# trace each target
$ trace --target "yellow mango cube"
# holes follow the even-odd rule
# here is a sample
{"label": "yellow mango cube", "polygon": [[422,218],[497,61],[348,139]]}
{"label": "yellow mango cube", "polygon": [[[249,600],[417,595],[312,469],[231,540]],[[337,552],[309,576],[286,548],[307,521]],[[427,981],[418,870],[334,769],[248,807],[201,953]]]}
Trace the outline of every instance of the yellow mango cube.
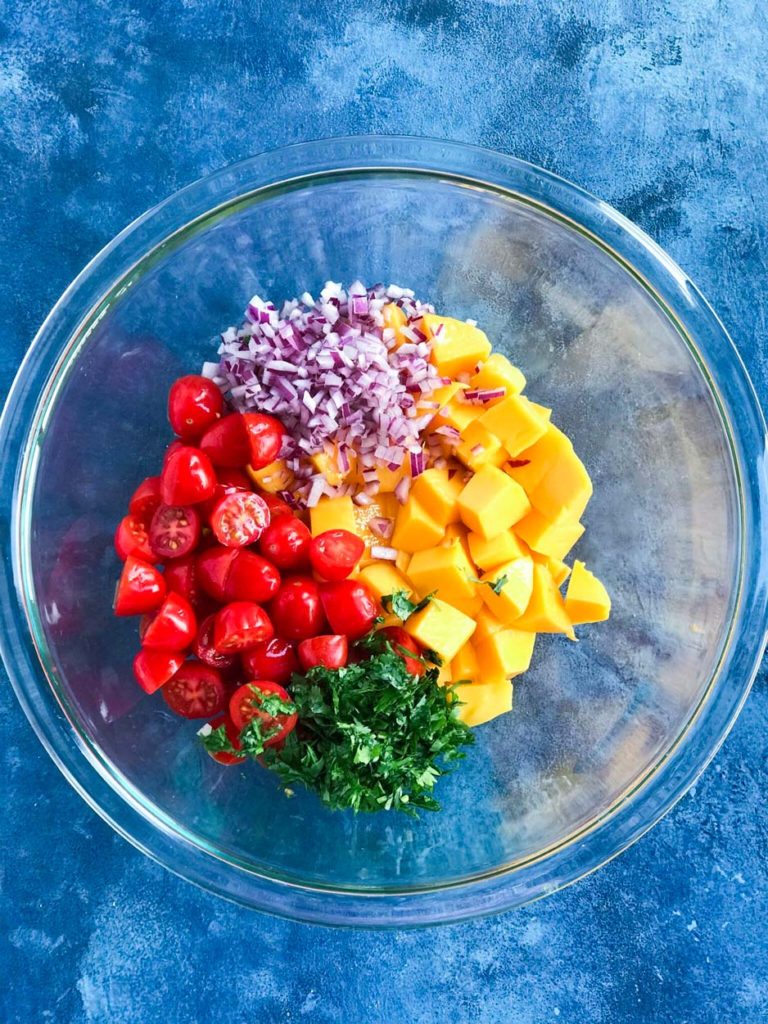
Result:
{"label": "yellow mango cube", "polygon": [[399,591],[405,591],[410,598],[413,593],[413,588],[405,577],[392,562],[375,561],[360,570],[359,578],[367,583],[378,599],[393,594]]}
{"label": "yellow mango cube", "polygon": [[394,337],[396,348],[406,340],[401,333],[401,328],[407,324],[407,319],[406,315],[400,307],[394,302],[390,302],[383,306],[381,310],[384,322],[383,326],[385,330],[390,330],[394,332]]}
{"label": "yellow mango cube", "polygon": [[[522,557],[507,562],[481,577],[484,585],[479,588],[484,602],[493,615],[505,625],[512,623],[524,612],[528,605],[532,594],[535,565],[530,557]],[[493,584],[497,584],[495,590]]]}
{"label": "yellow mango cube", "polygon": [[486,465],[471,477],[459,495],[458,504],[462,520],[469,529],[487,538],[495,536],[505,531],[529,512],[530,504],[523,488],[496,466]]}
{"label": "yellow mango cube", "polygon": [[576,521],[550,522],[538,509],[534,509],[514,525],[514,532],[528,544],[532,550],[555,559],[563,559],[584,532],[584,526]]}
{"label": "yellow mango cube", "polygon": [[411,497],[419,501],[426,510],[439,523],[444,526],[459,520],[458,497],[463,485],[457,475],[450,478],[447,470],[431,468],[418,476],[414,481],[411,488]]}
{"label": "yellow mango cube", "polygon": [[465,526],[460,523],[452,523],[447,526],[443,540],[441,543],[445,546],[450,546],[451,542],[455,540],[460,543],[468,560],[471,565],[471,558],[467,539],[468,537],[468,532]]}
{"label": "yellow mango cube", "polygon": [[506,388],[506,395],[518,394],[525,389],[526,380],[522,372],[516,367],[502,353],[492,353],[472,377],[470,383],[472,388],[487,389]]}
{"label": "yellow mango cube", "polygon": [[459,610],[438,598],[434,598],[420,611],[411,616],[405,624],[405,630],[425,648],[433,650],[446,662],[451,662],[475,631],[475,622]]}
{"label": "yellow mango cube", "polygon": [[516,629],[547,633],[563,633],[571,639],[575,639],[572,623],[566,610],[563,598],[547,567],[533,562],[533,585],[530,601],[524,612],[514,623]]}
{"label": "yellow mango cube", "polygon": [[468,424],[463,433],[461,442],[454,450],[455,456],[468,468],[477,472],[482,466],[489,464],[499,467],[503,465],[507,458],[507,453],[498,438],[481,425],[480,420],[476,419]]}
{"label": "yellow mango cube", "polygon": [[488,431],[496,436],[513,459],[517,454],[533,445],[547,430],[547,421],[528,399],[522,396],[511,395],[489,409],[478,420]]}
{"label": "yellow mango cube", "polygon": [[550,423],[541,438],[528,448],[518,453],[513,460],[504,466],[505,471],[524,487],[529,494],[536,488],[550,467],[563,451],[572,448],[570,440],[555,426]]}
{"label": "yellow mango cube", "polygon": [[450,426],[462,434],[472,422],[478,419],[483,413],[483,407],[475,403],[467,402],[458,397],[448,402],[435,417],[430,425],[430,430],[436,429],[440,426]]}
{"label": "yellow mango cube", "polygon": [[492,636],[497,632],[505,628],[505,624],[493,614],[488,607],[483,607],[478,614],[476,618],[476,630],[473,636],[473,644],[478,645]]}
{"label": "yellow mango cube", "polygon": [[585,566],[583,562],[576,559],[565,597],[565,610],[573,625],[603,621],[609,618],[611,607],[611,600],[604,585]]}
{"label": "yellow mango cube", "polygon": [[472,373],[477,365],[488,357],[491,351],[491,345],[485,333],[477,327],[449,317],[441,317],[434,314],[426,314],[421,321],[422,330],[431,341],[431,359],[441,375],[455,378],[462,373]]}
{"label": "yellow mango cube", "polygon": [[348,450],[346,454],[348,469],[344,470],[339,460],[339,453],[336,446],[330,445],[326,449],[311,456],[310,460],[316,471],[322,473],[331,486],[336,487],[355,477],[357,456],[353,450]]}
{"label": "yellow mango cube", "polygon": [[395,528],[391,541],[391,546],[399,550],[413,552],[436,546],[443,537],[444,529],[427,511],[417,499],[409,497],[408,501],[401,507],[396,519]]}
{"label": "yellow mango cube", "polygon": [[531,408],[537,412],[543,419],[549,421],[552,413],[552,409],[531,401],[530,404]]}
{"label": "yellow mango cube", "polygon": [[468,533],[468,542],[471,559],[480,570],[491,570],[504,563],[523,556],[524,551],[518,539],[512,530],[508,530],[491,538],[487,538],[478,533],[472,532]]}
{"label": "yellow mango cube", "polygon": [[513,685],[508,679],[498,679],[493,681],[458,685],[455,692],[461,704],[457,706],[457,717],[471,727],[478,726],[512,710],[513,698]]}
{"label": "yellow mango cube", "polygon": [[505,628],[497,632],[477,646],[477,657],[481,674],[479,678],[483,680],[496,678],[500,676],[508,678],[522,674],[529,668],[537,634],[512,628]]}
{"label": "yellow mango cube", "polygon": [[[442,417],[443,411],[455,400],[458,405],[460,401],[460,394],[469,387],[461,382],[453,380],[450,384],[444,385],[425,394],[422,399],[422,403],[437,403],[437,409],[434,405],[430,406],[434,412],[434,418],[431,425],[435,427],[447,423]],[[425,415],[428,409],[420,407]]]}
{"label": "yellow mango cube", "polygon": [[398,551],[396,560],[395,561],[395,566],[402,574],[407,576],[407,569],[410,561],[411,555],[409,552],[402,551]]}
{"label": "yellow mango cube", "polygon": [[452,661],[451,666],[452,677],[454,682],[465,681],[474,681],[478,679],[479,667],[477,655],[475,648],[472,642],[467,642],[460,650]]}
{"label": "yellow mango cube", "polygon": [[438,597],[470,616],[474,616],[482,606],[482,599],[478,593],[477,583],[473,582],[474,569],[467,556],[461,543],[457,538],[448,545],[441,545],[414,553],[408,568],[408,575],[419,597],[423,598],[436,591]]}
{"label": "yellow mango cube", "polygon": [[320,499],[317,505],[310,510],[310,526],[313,537],[330,530],[343,529],[354,533],[358,533],[355,511],[355,506],[350,496],[343,496],[334,498],[324,497]]}
{"label": "yellow mango cube", "polygon": [[583,464],[571,447],[562,451],[549,467],[538,484],[529,494],[533,506],[551,521],[567,520],[578,520],[582,515],[592,495],[593,490],[590,478]]}
{"label": "yellow mango cube", "polygon": [[250,466],[246,466],[246,471],[255,484],[262,490],[271,494],[276,494],[281,491],[291,489],[295,482],[294,474],[287,468],[284,460],[280,459],[273,462],[259,470],[255,470]]}
{"label": "yellow mango cube", "polygon": [[546,565],[558,587],[567,579],[571,572],[571,568],[563,561],[552,557],[539,555],[538,553],[534,553],[534,560]]}

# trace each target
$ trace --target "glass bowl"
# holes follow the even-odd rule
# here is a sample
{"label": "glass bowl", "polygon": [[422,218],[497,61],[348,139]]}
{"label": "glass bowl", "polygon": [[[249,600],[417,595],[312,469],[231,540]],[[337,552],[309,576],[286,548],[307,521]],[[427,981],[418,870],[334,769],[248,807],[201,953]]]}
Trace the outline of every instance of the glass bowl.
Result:
{"label": "glass bowl", "polygon": [[[359,137],[310,143],[254,157],[193,184],[141,217],[101,252],[64,293],[39,332],[21,367],[2,419],[3,586],[3,655],[18,698],[46,749],[75,788],[118,832],[168,868],[214,892],[261,910],[326,924],[393,926],[424,925],[508,909],[557,889],[601,865],[647,830],[689,788],[724,738],[748,692],[766,640],[765,425],[747,374],[721,324],[685,275],[650,239],[605,204],[547,172],[493,152],[441,142],[391,137]],[[531,670],[516,683],[514,712],[481,728],[466,762],[437,789],[444,810],[414,820],[396,813],[367,816],[329,812],[304,791],[288,800],[273,777],[254,765],[222,770],[204,753],[194,735],[199,725],[174,718],[158,695],[146,698],[131,679],[137,623],[113,619],[110,601],[119,566],[112,548],[112,533],[135,483],[157,468],[169,436],[164,403],[170,381],[213,357],[217,332],[239,319],[251,294],[282,298],[354,278],[403,284],[450,315],[475,319],[527,375],[529,395],[554,409],[554,420],[572,437],[595,482],[585,536],[575,550],[606,582],[614,600],[610,622],[580,629],[580,642],[542,636]]]}

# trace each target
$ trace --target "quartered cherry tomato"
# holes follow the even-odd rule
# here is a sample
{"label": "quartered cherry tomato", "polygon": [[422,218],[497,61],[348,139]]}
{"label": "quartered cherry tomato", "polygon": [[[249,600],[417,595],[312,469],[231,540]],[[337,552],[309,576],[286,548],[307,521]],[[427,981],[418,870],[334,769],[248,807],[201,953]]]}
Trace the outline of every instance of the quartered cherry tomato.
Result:
{"label": "quartered cherry tomato", "polygon": [[147,515],[129,513],[120,522],[115,533],[114,544],[117,555],[123,562],[130,554],[149,562],[155,561],[155,556],[149,542],[149,527]]}
{"label": "quartered cherry tomato", "polygon": [[277,635],[284,639],[299,640],[320,634],[325,626],[325,616],[320,598],[320,593],[317,583],[309,577],[298,576],[284,580],[270,607],[270,612]]}
{"label": "quartered cherry tomato", "polygon": [[[421,649],[416,641],[402,627],[390,626],[382,629],[380,633],[390,644],[393,650],[403,661],[408,672],[413,675],[420,676],[425,672],[425,665],[418,659],[421,653]],[[417,656],[411,658],[407,652]]]}
{"label": "quartered cherry tomato", "polygon": [[196,573],[198,585],[205,594],[222,603],[227,601],[227,583],[233,563],[239,553],[237,549],[214,545],[202,551],[197,555],[196,564]]}
{"label": "quartered cherry tomato", "polygon": [[227,691],[221,675],[216,669],[195,661],[187,661],[179,669],[163,689],[162,694],[168,705],[173,711],[182,717],[191,719],[209,717],[223,711],[227,704]]}
{"label": "quartered cherry tomato", "polygon": [[161,476],[161,498],[166,505],[176,506],[193,505],[206,500],[214,494],[217,482],[213,465],[206,454],[194,447],[182,445],[168,456],[164,465]]}
{"label": "quartered cherry tomato", "polygon": [[221,653],[229,653],[243,651],[271,638],[274,634],[273,626],[267,613],[258,605],[252,602],[237,601],[226,605],[216,614],[214,625],[214,648]]}
{"label": "quartered cherry tomato", "polygon": [[215,614],[210,614],[199,626],[194,645],[194,653],[201,662],[223,671],[232,668],[236,662],[236,654],[226,654],[218,652],[213,645],[213,633],[215,618]]}
{"label": "quartered cherry tomato", "polygon": [[216,467],[244,467],[249,463],[251,448],[243,416],[237,412],[225,416],[206,430],[199,443],[201,449]]}
{"label": "quartered cherry tomato", "polygon": [[196,565],[194,555],[188,555],[181,558],[177,558],[167,564],[163,574],[167,589],[181,595],[196,609],[200,603],[200,593],[196,578]]}
{"label": "quartered cherry tomato", "polygon": [[274,519],[260,537],[259,548],[263,555],[282,570],[300,570],[309,568],[309,553],[312,537],[308,527],[293,515],[282,515]]}
{"label": "quartered cherry tomato", "polygon": [[271,715],[262,710],[260,706],[264,697],[275,696],[288,703],[291,699],[286,690],[274,681],[259,680],[241,686],[233,693],[229,703],[229,713],[236,728],[241,730],[251,721],[256,718],[260,719],[265,732],[277,727],[278,731],[264,742],[264,747],[280,745],[295,727],[298,717],[296,713]]}
{"label": "quartered cherry tomato", "polygon": [[223,496],[211,513],[210,525],[219,543],[227,547],[241,548],[256,542],[269,524],[270,513],[266,504],[260,496],[248,491],[236,490]]}
{"label": "quartered cherry tomato", "polygon": [[270,601],[278,592],[281,582],[280,574],[273,564],[251,550],[237,550],[237,557],[232,561],[225,585],[225,596],[227,601],[252,601],[261,604]]}
{"label": "quartered cherry tomato", "polygon": [[156,558],[163,560],[180,558],[188,554],[196,548],[200,540],[201,532],[201,522],[199,514],[193,506],[181,506],[160,504],[152,518],[149,531],[149,544]]}
{"label": "quartered cherry tomato", "polygon": [[370,589],[364,582],[356,580],[344,580],[321,584],[320,591],[323,608],[328,621],[335,632],[343,634],[353,640],[359,638],[371,629],[379,612],[376,600]]}
{"label": "quartered cherry tomato", "polygon": [[210,380],[199,375],[187,375],[176,380],[170,388],[168,403],[168,415],[172,429],[182,440],[193,441],[200,437],[206,429],[219,419],[224,409],[224,402],[219,388]]}
{"label": "quartered cherry tomato", "polygon": [[313,570],[326,581],[337,581],[346,579],[355,567],[364,553],[366,544],[355,534],[345,529],[333,529],[320,534],[312,539],[309,554]]}
{"label": "quartered cherry tomato", "polygon": [[348,641],[345,635],[320,635],[301,641],[298,646],[298,654],[302,667],[306,671],[317,666],[322,666],[329,669],[336,669],[346,666],[348,658]]}
{"label": "quartered cherry tomato", "polygon": [[255,470],[260,470],[278,459],[282,445],[284,433],[282,425],[278,420],[271,416],[259,413],[245,413],[243,419],[250,446],[249,464]]}
{"label": "quartered cherry tomato", "polygon": [[150,518],[161,502],[160,489],[160,476],[152,476],[144,479],[139,485],[130,499],[128,507],[130,514],[140,517],[148,516]]}
{"label": "quartered cherry tomato", "polygon": [[154,610],[161,604],[166,592],[166,584],[160,572],[147,562],[130,555],[126,560],[116,590],[114,604],[114,613],[119,616],[135,615]]}
{"label": "quartered cherry tomato", "polygon": [[150,694],[166,684],[180,668],[184,662],[184,654],[176,651],[155,650],[150,648],[142,648],[135,657],[133,663],[133,669],[136,680],[144,691]]}
{"label": "quartered cherry tomato", "polygon": [[256,680],[271,680],[282,684],[290,681],[292,675],[300,668],[293,644],[288,641],[276,638],[261,643],[241,655],[242,664],[248,678]]}
{"label": "quartered cherry tomato", "polygon": [[[237,749],[241,748],[239,733],[231,719],[227,714],[222,714],[212,719],[208,724],[211,730],[215,730],[223,725],[229,742]],[[246,756],[238,756],[227,751],[216,751],[218,752],[207,751],[212,758],[219,763],[225,765],[231,765],[241,763],[246,760]]]}
{"label": "quartered cherry tomato", "polygon": [[197,623],[193,608],[185,598],[175,593],[168,593],[158,610],[152,613],[142,632],[142,643],[144,647],[175,651],[181,651],[190,646],[197,634]]}
{"label": "quartered cherry tomato", "polygon": [[270,511],[271,522],[281,516],[294,516],[293,510],[287,503],[274,495],[262,491],[260,495],[267,504]]}

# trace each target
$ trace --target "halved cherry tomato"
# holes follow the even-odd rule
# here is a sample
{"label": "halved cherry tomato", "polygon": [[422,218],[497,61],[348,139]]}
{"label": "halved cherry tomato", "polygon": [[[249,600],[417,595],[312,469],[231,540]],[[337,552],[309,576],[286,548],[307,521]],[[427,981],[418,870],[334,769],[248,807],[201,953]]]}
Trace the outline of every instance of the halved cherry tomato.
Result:
{"label": "halved cherry tomato", "polygon": [[[423,663],[417,659],[421,652],[420,646],[402,627],[390,626],[382,629],[380,633],[391,645],[393,650],[403,661],[408,672],[413,675],[420,676],[426,671]],[[410,652],[417,657],[411,657],[405,652]]]}
{"label": "halved cherry tomato", "polygon": [[168,415],[172,429],[182,440],[192,441],[200,437],[206,429],[219,419],[224,409],[224,403],[220,390],[211,380],[199,375],[188,375],[175,380],[170,389],[168,403]]}
{"label": "halved cherry tomato", "polygon": [[122,519],[117,528],[114,539],[114,544],[117,555],[123,562],[130,554],[146,561],[151,562],[155,560],[155,556],[150,546],[149,539],[149,528],[147,516],[129,513]]}
{"label": "halved cherry tomato", "polygon": [[298,646],[298,655],[302,666],[305,671],[317,666],[322,666],[329,669],[336,669],[346,666],[348,658],[348,641],[346,636],[340,635],[322,635],[306,639],[300,642]]}
{"label": "halved cherry tomato", "polygon": [[283,442],[284,430],[280,421],[271,416],[260,413],[245,413],[243,419],[250,446],[249,464],[255,470],[261,469],[278,459]]}
{"label": "halved cherry tomato", "polygon": [[162,694],[168,705],[173,711],[182,717],[191,719],[209,717],[223,711],[227,704],[227,691],[221,675],[216,669],[195,661],[187,661],[179,669],[163,689]]}
{"label": "halved cherry tomato", "polygon": [[214,626],[214,648],[221,653],[240,652],[272,638],[274,631],[272,623],[266,612],[256,603],[244,601],[238,601],[225,605],[216,615]]}
{"label": "halved cherry tomato", "polygon": [[364,582],[355,580],[344,580],[321,584],[320,591],[323,608],[326,616],[333,630],[355,640],[371,629],[379,612],[376,600],[369,587]]}
{"label": "halved cherry tomato", "polygon": [[166,585],[162,575],[150,564],[129,554],[126,560],[116,588],[114,603],[114,613],[119,616],[135,615],[154,610],[161,604],[166,592]]}
{"label": "halved cherry tomato", "polygon": [[151,694],[168,682],[185,662],[184,654],[176,651],[167,651],[142,648],[135,657],[133,663],[133,669],[136,680],[144,691]]}
{"label": "halved cherry tomato", "polygon": [[[212,719],[208,724],[211,730],[215,730],[223,725],[229,742],[237,749],[241,748],[239,733],[231,719],[227,714],[221,714]],[[210,757],[219,763],[225,765],[231,765],[244,762],[247,758],[244,756],[238,756],[227,751],[219,751],[217,752],[207,751]]]}
{"label": "halved cherry tomato", "polygon": [[261,491],[260,495],[267,504],[270,511],[271,522],[282,515],[294,516],[293,510],[287,503],[274,495]]}
{"label": "halved cherry tomato", "polygon": [[223,671],[232,668],[236,663],[236,654],[226,654],[218,652],[213,645],[213,634],[215,618],[215,614],[211,614],[200,624],[194,646],[194,653],[201,662]]}
{"label": "halved cherry tomato", "polygon": [[174,438],[167,447],[163,457],[162,468],[164,469],[172,455],[186,445],[178,438]]}
{"label": "halved cherry tomato", "polygon": [[161,502],[160,489],[160,476],[152,476],[144,479],[136,489],[129,502],[129,513],[135,516],[142,517],[146,515],[150,518]]}
{"label": "halved cherry tomato", "polygon": [[240,548],[256,542],[269,524],[270,513],[266,503],[255,493],[238,490],[227,494],[219,501],[211,514],[210,525],[218,541],[225,546]]}
{"label": "halved cherry tomato", "polygon": [[281,582],[280,573],[271,563],[261,556],[249,550],[236,550],[238,556],[232,561],[225,585],[225,595],[227,601],[251,601],[262,604],[274,598],[279,589]]}
{"label": "halved cherry tomato", "polygon": [[173,593],[168,593],[159,609],[151,615],[150,621],[146,623],[141,637],[143,646],[170,651],[182,651],[191,645],[197,633],[196,616],[190,603],[183,596]]}
{"label": "halved cherry tomato", "polygon": [[300,640],[322,633],[325,626],[325,616],[320,598],[320,593],[317,583],[309,577],[298,576],[284,580],[270,607],[270,612],[277,635],[285,639]]}
{"label": "halved cherry tomato", "polygon": [[257,717],[266,731],[276,727],[280,730],[264,742],[265,748],[281,744],[295,727],[298,717],[296,713],[275,715],[274,717],[261,710],[260,706],[264,697],[273,695],[286,702],[290,702],[291,698],[285,689],[274,681],[259,680],[244,685],[238,688],[229,700],[229,713],[236,728],[241,730],[251,721]]}
{"label": "halved cherry tomato", "polygon": [[200,540],[201,532],[201,522],[199,514],[193,506],[182,506],[161,504],[153,515],[149,530],[149,543],[155,557],[163,560],[180,558],[188,554],[196,548]]}
{"label": "halved cherry tomato", "polygon": [[196,573],[198,584],[205,594],[222,603],[227,600],[227,582],[234,561],[239,553],[237,549],[214,545],[200,552],[197,556],[196,563]]}
{"label": "halved cherry tomato", "polygon": [[345,529],[333,529],[320,534],[312,539],[309,554],[313,569],[325,580],[332,582],[346,579],[355,567],[364,553],[366,544],[355,534]]}
{"label": "halved cherry tomato", "polygon": [[211,497],[215,490],[217,481],[211,461],[205,453],[193,447],[182,445],[168,456],[164,465],[161,476],[161,496],[164,503],[171,506],[194,505]]}
{"label": "halved cherry tomato", "polygon": [[289,682],[293,674],[299,671],[300,666],[293,645],[288,641],[278,638],[274,638],[259,644],[241,655],[242,663],[247,677],[257,680],[267,679],[280,683]]}
{"label": "halved cherry tomato", "polygon": [[237,413],[225,416],[206,430],[199,443],[201,449],[216,467],[243,467],[248,464],[251,452],[248,434],[242,415]]}
{"label": "halved cherry tomato", "polygon": [[216,470],[217,484],[213,496],[199,506],[200,511],[206,520],[210,519],[211,514],[218,504],[226,495],[236,491],[244,491],[250,493],[253,489],[250,479],[242,470],[234,468],[220,468]]}
{"label": "halved cherry tomato", "polygon": [[194,555],[188,555],[171,561],[165,566],[164,574],[167,590],[182,595],[196,609],[200,603],[200,593],[196,577],[196,564]]}
{"label": "halved cherry tomato", "polygon": [[263,555],[281,569],[301,570],[309,567],[309,553],[312,536],[307,526],[293,515],[276,517],[265,530],[260,539],[259,547]]}

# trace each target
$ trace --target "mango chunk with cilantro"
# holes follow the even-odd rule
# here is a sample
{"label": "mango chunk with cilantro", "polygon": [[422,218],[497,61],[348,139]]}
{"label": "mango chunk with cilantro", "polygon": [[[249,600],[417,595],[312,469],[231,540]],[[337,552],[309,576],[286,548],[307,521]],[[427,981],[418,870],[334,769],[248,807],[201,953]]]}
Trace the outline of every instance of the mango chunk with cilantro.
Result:
{"label": "mango chunk with cilantro", "polygon": [[458,504],[462,520],[468,528],[486,538],[494,537],[508,529],[530,511],[530,504],[523,488],[496,466],[486,465],[471,477],[459,495]]}
{"label": "mango chunk with cilantro", "polygon": [[455,456],[468,468],[477,472],[483,465],[490,464],[501,468],[508,456],[506,450],[496,436],[488,431],[478,419],[473,421],[463,430],[461,443],[454,449]]}
{"label": "mango chunk with cilantro", "polygon": [[463,485],[456,475],[449,477],[448,471],[444,469],[431,468],[422,473],[414,480],[410,494],[412,498],[418,500],[430,515],[442,526],[459,521],[458,497]]}
{"label": "mango chunk with cilantro", "polygon": [[426,649],[435,651],[445,662],[451,662],[475,631],[475,621],[456,608],[438,598],[433,598],[421,611],[417,612],[406,621],[404,629]]}
{"label": "mango chunk with cilantro", "polygon": [[505,628],[497,632],[477,646],[477,655],[480,671],[479,679],[507,678],[519,675],[528,670],[532,658],[536,634],[512,628]]}
{"label": "mango chunk with cilantro", "polygon": [[258,470],[253,469],[250,465],[246,467],[246,471],[255,484],[262,490],[271,494],[276,494],[281,491],[291,489],[295,481],[294,475],[287,467],[284,460],[279,459]]}
{"label": "mango chunk with cilantro", "polygon": [[581,523],[567,521],[553,522],[543,516],[540,511],[534,509],[514,525],[514,530],[518,537],[527,543],[532,550],[555,559],[563,559],[584,532],[584,527]]}
{"label": "mango chunk with cilantro", "polygon": [[419,597],[423,598],[436,591],[438,597],[472,617],[482,608],[482,599],[478,592],[478,588],[473,580],[475,571],[459,539],[454,539],[450,544],[438,546],[414,553],[408,566],[408,575]]}
{"label": "mango chunk with cilantro", "polygon": [[512,530],[507,530],[491,538],[487,538],[478,533],[472,532],[468,533],[468,542],[470,554],[473,561],[479,569],[484,571],[493,569],[505,562],[521,557],[526,553],[516,535]]}
{"label": "mango chunk with cilantro", "polygon": [[513,684],[506,678],[492,681],[458,685],[455,691],[458,698],[462,703],[457,707],[456,713],[460,720],[471,727],[478,726],[512,710],[513,700]]}
{"label": "mango chunk with cilantro", "polygon": [[611,600],[604,585],[588,570],[583,562],[576,559],[565,597],[565,610],[573,625],[603,621],[609,617],[611,606]]}
{"label": "mango chunk with cilantro", "polygon": [[454,682],[465,681],[474,681],[478,679],[479,675],[479,665],[476,650],[471,640],[463,646],[452,661],[451,666],[452,677]]}
{"label": "mango chunk with cilantro", "polygon": [[399,591],[405,591],[409,599],[413,593],[413,588],[408,580],[397,568],[393,563],[381,561],[375,561],[360,570],[359,578],[367,583],[377,598],[393,594]]}
{"label": "mango chunk with cilantro", "polygon": [[493,615],[505,625],[512,623],[526,610],[532,595],[535,566],[531,558],[524,556],[503,564],[481,577],[483,584],[480,588],[482,599]]}
{"label": "mango chunk with cilantro", "polygon": [[479,419],[482,426],[497,437],[510,456],[514,457],[520,452],[531,446],[545,434],[547,427],[547,419],[533,405],[527,398],[517,395],[510,395],[487,410]]}
{"label": "mango chunk with cilantro", "polygon": [[521,616],[514,623],[515,629],[549,633],[563,633],[573,640],[575,635],[563,598],[547,567],[533,562],[533,580],[531,597],[527,607]]}
{"label": "mango chunk with cilantro", "polygon": [[431,359],[442,376],[455,377],[463,373],[472,373],[478,364],[487,358],[491,351],[491,344],[484,332],[477,327],[456,319],[426,313],[421,322],[423,331],[431,341]]}
{"label": "mango chunk with cilantro", "polygon": [[521,393],[525,388],[526,380],[522,372],[515,366],[502,353],[492,353],[480,367],[470,380],[471,387],[478,389],[492,389],[505,388],[508,395]]}
{"label": "mango chunk with cilantro", "polygon": [[409,497],[408,501],[399,509],[391,542],[394,548],[411,553],[435,546],[442,538],[444,534],[444,528],[424,507],[416,498]]}
{"label": "mango chunk with cilantro", "polygon": [[310,523],[312,535],[316,536],[331,529],[344,529],[356,534],[358,533],[355,506],[350,496],[343,496],[334,498],[324,497],[320,499],[317,505],[310,510]]}

